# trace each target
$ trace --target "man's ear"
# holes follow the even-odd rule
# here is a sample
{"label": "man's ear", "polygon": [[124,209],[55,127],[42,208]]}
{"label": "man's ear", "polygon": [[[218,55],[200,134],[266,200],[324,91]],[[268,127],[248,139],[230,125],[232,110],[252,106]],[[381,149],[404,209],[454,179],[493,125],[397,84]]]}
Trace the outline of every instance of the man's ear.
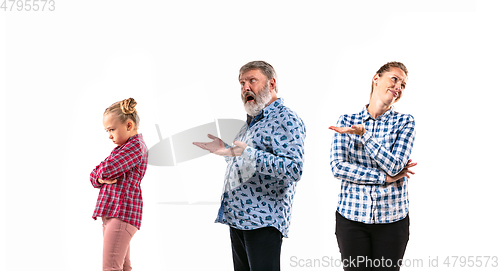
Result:
{"label": "man's ear", "polygon": [[276,84],[276,80],[277,79],[273,78],[269,80],[269,84],[270,90],[277,91],[275,90]]}

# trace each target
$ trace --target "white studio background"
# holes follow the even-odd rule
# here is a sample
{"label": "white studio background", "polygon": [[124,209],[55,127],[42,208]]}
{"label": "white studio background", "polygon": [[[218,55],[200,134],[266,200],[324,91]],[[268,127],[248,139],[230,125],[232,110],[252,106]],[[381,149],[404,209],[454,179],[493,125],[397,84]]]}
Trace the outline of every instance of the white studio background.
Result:
{"label": "white studio background", "polygon": [[[395,109],[416,117],[417,133],[412,159],[418,163],[415,176],[410,179],[411,233],[405,259],[423,259],[425,267],[409,267],[402,270],[425,270],[429,259],[439,257],[441,264],[446,256],[499,256],[498,209],[499,178],[495,171],[499,153],[496,112],[499,88],[495,81],[499,74],[498,3],[490,1],[226,1],[55,1],[56,11],[1,11],[1,116],[1,171],[0,270],[99,270],[101,266],[102,235],[101,222],[90,219],[99,192],[89,184],[88,174],[114,148],[102,126],[102,113],[106,107],[121,99],[135,97],[141,119],[140,130],[150,148],[160,141],[154,124],[160,125],[163,138],[219,118],[245,118],[239,95],[238,69],[250,60],[265,60],[274,66],[278,74],[279,96],[304,119],[307,128],[305,168],[295,198],[290,238],[284,239],[281,258],[282,270],[305,270],[328,269],[299,267],[292,259],[340,258],[334,232],[334,215],[340,182],[332,177],[329,160],[332,131],[327,129],[341,114],[358,112],[368,101],[371,78],[379,67],[389,61],[401,61],[410,69],[407,90]],[[132,262],[135,270],[232,270],[232,262],[228,227],[215,223],[225,167],[224,158],[208,155],[171,167],[149,166],[142,185],[144,201],[143,225],[132,241]]]}

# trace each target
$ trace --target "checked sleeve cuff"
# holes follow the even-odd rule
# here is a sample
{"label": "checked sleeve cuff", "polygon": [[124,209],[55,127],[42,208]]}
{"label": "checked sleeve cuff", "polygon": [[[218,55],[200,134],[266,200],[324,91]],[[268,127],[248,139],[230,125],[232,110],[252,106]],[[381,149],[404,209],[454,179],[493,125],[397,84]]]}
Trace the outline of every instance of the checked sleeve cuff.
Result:
{"label": "checked sleeve cuff", "polygon": [[373,156],[376,156],[381,146],[377,141],[373,139],[372,134],[371,132],[366,131],[361,137],[361,141],[363,144],[367,152],[373,154]]}

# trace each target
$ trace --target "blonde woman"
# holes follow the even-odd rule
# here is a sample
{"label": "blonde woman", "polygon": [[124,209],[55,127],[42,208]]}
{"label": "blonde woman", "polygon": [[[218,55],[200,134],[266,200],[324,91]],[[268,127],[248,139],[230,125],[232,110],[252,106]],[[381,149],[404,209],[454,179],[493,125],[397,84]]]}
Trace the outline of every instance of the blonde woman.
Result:
{"label": "blonde woman", "polygon": [[401,99],[405,90],[408,71],[401,62],[389,62],[381,67],[373,77],[370,101],[359,113],[342,115],[336,125],[329,128],[335,131],[331,151],[331,167],[335,178],[341,179],[341,187],[336,215],[336,234],[345,270],[374,270],[378,268],[385,270],[399,270],[398,261],[403,257],[409,237],[408,195],[407,186],[410,175],[415,173],[409,169],[417,164],[411,162],[410,157],[415,136],[415,124],[413,116],[396,112],[392,106]]}

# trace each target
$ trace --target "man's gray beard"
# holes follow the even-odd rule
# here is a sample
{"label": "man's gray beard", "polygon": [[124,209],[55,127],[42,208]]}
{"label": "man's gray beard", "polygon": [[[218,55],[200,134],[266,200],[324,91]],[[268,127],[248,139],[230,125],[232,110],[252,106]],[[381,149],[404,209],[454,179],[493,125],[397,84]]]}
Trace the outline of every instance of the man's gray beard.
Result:
{"label": "man's gray beard", "polygon": [[272,98],[270,91],[269,84],[268,82],[265,87],[256,95],[254,103],[250,103],[248,102],[244,103],[244,107],[248,115],[252,116],[256,116],[263,109],[268,105]]}

